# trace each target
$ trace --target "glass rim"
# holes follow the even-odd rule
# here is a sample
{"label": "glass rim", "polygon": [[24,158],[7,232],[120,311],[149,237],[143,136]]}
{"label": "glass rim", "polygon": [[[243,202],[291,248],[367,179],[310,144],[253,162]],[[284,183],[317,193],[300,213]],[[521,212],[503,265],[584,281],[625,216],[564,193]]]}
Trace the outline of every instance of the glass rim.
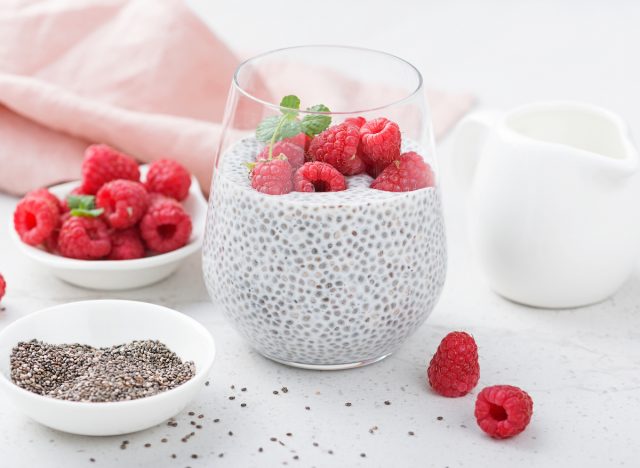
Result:
{"label": "glass rim", "polygon": [[421,73],[413,64],[406,60],[393,54],[379,50],[362,47],[354,46],[323,44],[309,44],[273,49],[253,56],[241,62],[236,69],[233,75],[232,84],[236,90],[248,98],[264,106],[280,111],[284,108],[277,103],[273,103],[257,97],[245,90],[238,82],[238,75],[245,66],[255,61],[270,55],[289,50],[309,48],[323,48],[346,49],[355,51],[370,52],[396,60],[406,65],[415,72],[417,79],[417,84],[416,88],[405,96],[383,105],[370,108],[345,111],[336,111],[324,112],[312,111],[300,109],[299,114],[323,115],[345,115],[363,113],[367,113],[381,110],[401,104],[411,99],[423,89],[424,81]]}

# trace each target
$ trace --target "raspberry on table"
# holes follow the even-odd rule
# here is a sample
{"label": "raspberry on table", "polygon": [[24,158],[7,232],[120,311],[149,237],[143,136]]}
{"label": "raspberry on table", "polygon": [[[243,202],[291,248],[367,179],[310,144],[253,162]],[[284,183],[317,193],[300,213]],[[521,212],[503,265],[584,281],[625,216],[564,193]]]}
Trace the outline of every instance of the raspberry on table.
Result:
{"label": "raspberry on table", "polygon": [[99,218],[86,216],[69,216],[62,225],[58,238],[58,249],[61,255],[71,258],[87,260],[93,260],[100,259],[107,256],[110,252],[111,248],[111,243],[108,226]]}
{"label": "raspberry on table", "polygon": [[184,200],[188,195],[191,182],[191,176],[187,169],[181,164],[176,161],[165,159],[161,159],[150,164],[146,179],[146,186],[149,192],[156,192],[180,201]]}
{"label": "raspberry on table", "polygon": [[[276,158],[282,155],[284,155],[294,171],[304,164],[305,158],[304,148],[295,144],[287,142],[285,140],[274,143],[272,153],[272,158]],[[267,144],[263,150],[259,154],[256,159],[256,161],[264,161],[269,159],[269,145]]]}
{"label": "raspberry on table", "polygon": [[360,129],[360,141],[359,152],[366,165],[367,173],[375,178],[392,162],[400,157],[401,145],[401,133],[399,127],[396,123],[384,118],[378,118],[367,121]]}
{"label": "raspberry on table", "polygon": [[401,192],[417,190],[422,188],[435,186],[435,177],[431,168],[423,159],[420,155],[414,152],[408,152],[403,154],[385,168],[371,184],[370,187],[374,189],[395,192]]}
{"label": "raspberry on table", "polygon": [[465,332],[456,331],[448,334],[441,342],[429,365],[427,373],[429,385],[439,394],[448,397],[457,397],[464,396],[477,385],[480,373],[477,346],[473,337]]}
{"label": "raspberry on table", "polygon": [[46,197],[40,196],[25,196],[18,204],[14,212],[14,226],[21,240],[29,245],[36,246],[45,241],[52,233],[58,224],[59,216],[59,207]]}
{"label": "raspberry on table", "polygon": [[145,251],[144,245],[137,228],[134,227],[122,230],[116,230],[111,233],[111,240],[112,248],[110,253],[107,258],[109,260],[122,260],[135,259],[144,257]]}
{"label": "raspberry on table", "polygon": [[140,234],[146,245],[149,249],[158,253],[164,253],[175,250],[186,245],[189,240],[192,229],[192,223],[189,215],[175,199],[153,194],[150,198],[150,203],[146,213],[142,218],[139,225],[140,230]]}
{"label": "raspberry on table", "polygon": [[326,163],[316,161],[306,163],[296,171],[293,180],[294,190],[300,192],[332,192],[341,191],[346,189],[346,184],[345,177],[334,167]]}
{"label": "raspberry on table", "polygon": [[358,155],[358,147],[360,139],[360,131],[357,126],[347,123],[343,123],[330,127],[318,135],[313,138],[309,146],[307,158],[311,161],[320,161],[331,165],[344,175],[355,175],[364,171],[365,165]]}
{"label": "raspberry on table", "polygon": [[88,147],[85,151],[84,159],[82,165],[82,182],[81,191],[85,194],[94,195],[106,183],[112,180],[123,179],[139,181],[140,177],[139,169],[135,159],[104,144],[96,144]]}
{"label": "raspberry on table", "polygon": [[122,179],[118,179],[104,184],[99,190],[96,196],[96,206],[104,210],[103,216],[112,228],[117,229],[125,229],[134,226],[142,217],[146,211],[148,204],[148,195],[144,185],[138,182]]}
{"label": "raspberry on table", "polygon": [[484,388],[477,396],[475,407],[475,417],[480,428],[493,438],[502,439],[512,437],[524,431],[531,419],[533,412],[533,402],[530,396],[523,390],[517,387],[508,385],[498,385]]}
{"label": "raspberry on table", "polygon": [[289,162],[284,158],[276,157],[274,159],[256,162],[251,171],[251,186],[260,192],[271,195],[279,195],[291,192],[292,188],[292,168]]}
{"label": "raspberry on table", "polygon": [[0,274],[0,301],[1,301],[5,294],[6,290],[6,282],[2,274]]}

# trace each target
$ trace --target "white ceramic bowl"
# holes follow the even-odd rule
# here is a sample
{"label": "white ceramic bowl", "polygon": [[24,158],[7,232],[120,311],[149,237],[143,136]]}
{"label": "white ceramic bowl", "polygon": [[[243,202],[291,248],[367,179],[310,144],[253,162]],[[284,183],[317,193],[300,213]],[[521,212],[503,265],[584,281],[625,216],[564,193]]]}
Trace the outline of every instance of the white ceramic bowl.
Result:
{"label": "white ceramic bowl", "polygon": [[[143,258],[130,260],[99,260],[95,261],[71,259],[50,253],[41,248],[31,246],[22,242],[13,227],[13,219],[10,220],[10,232],[19,249],[32,260],[61,279],[75,285],[96,290],[120,290],[137,288],[149,285],[164,279],[175,271],[183,260],[200,250],[202,243],[206,216],[207,204],[196,179],[193,176],[188,198],[182,202],[185,209],[191,216],[193,228],[191,238],[187,245],[174,251]],[[73,189],[78,186],[80,182],[71,182],[50,187],[50,191],[60,198],[64,198]],[[143,177],[146,173],[147,165],[140,167]]]}
{"label": "white ceramic bowl", "polygon": [[[182,411],[203,387],[208,376],[215,356],[215,346],[212,336],[203,326],[193,319],[172,309],[148,303],[118,300],[94,300],[59,305],[36,312],[14,322],[0,332],[0,386],[19,409],[34,420],[55,429],[76,434],[101,436],[122,434],[142,430],[158,424]],[[196,374],[193,378],[178,387],[153,396],[129,401],[97,403],[65,401],[35,394],[13,384],[10,379],[10,352],[19,341],[27,341],[35,338],[53,344],[79,343],[102,347],[120,344],[134,340],[157,339],[164,343],[182,359],[195,361]]]}

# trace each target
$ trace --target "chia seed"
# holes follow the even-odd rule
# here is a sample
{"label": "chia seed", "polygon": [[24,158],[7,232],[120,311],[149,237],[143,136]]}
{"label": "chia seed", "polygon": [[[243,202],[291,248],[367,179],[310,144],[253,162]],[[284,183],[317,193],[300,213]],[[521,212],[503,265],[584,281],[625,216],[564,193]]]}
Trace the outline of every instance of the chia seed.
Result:
{"label": "chia seed", "polygon": [[[133,341],[125,344],[102,348],[79,344],[68,344],[54,345],[35,340],[27,342],[19,342],[13,349],[10,357],[11,379],[17,386],[37,394],[63,400],[89,402],[103,402],[126,401],[151,396],[174,388],[191,379],[195,373],[195,364],[191,361],[184,362],[164,344],[156,340]],[[174,426],[178,424],[170,421],[168,425]]]}

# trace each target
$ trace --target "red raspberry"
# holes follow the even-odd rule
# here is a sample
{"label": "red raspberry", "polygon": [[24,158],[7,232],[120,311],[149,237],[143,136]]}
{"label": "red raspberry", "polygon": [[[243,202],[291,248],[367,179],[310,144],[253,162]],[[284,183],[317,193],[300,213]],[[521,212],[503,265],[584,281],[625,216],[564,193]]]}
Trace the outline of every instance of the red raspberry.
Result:
{"label": "red raspberry", "polygon": [[379,190],[398,192],[412,191],[422,188],[434,186],[434,182],[435,178],[431,167],[425,162],[421,156],[414,152],[408,152],[403,154],[396,160],[385,168],[371,184],[370,187]]}
{"label": "red raspberry", "polygon": [[[295,144],[287,142],[283,140],[275,143],[273,147],[272,156],[274,159],[282,154],[284,155],[294,171],[303,165],[305,161],[304,148]],[[256,158],[257,161],[263,161],[269,159],[269,145],[267,145]]]}
{"label": "red raspberry", "polygon": [[123,179],[119,179],[106,183],[101,187],[96,196],[96,207],[104,209],[103,215],[113,229],[125,229],[134,226],[143,217],[148,205],[148,195],[145,187],[141,183]]}
{"label": "red raspberry", "polygon": [[63,210],[63,206],[61,200],[59,199],[46,188],[41,188],[27,193],[25,197],[39,197],[43,198],[47,200],[54,206],[58,209],[58,212],[61,212]]}
{"label": "red raspberry", "polygon": [[83,178],[81,191],[85,194],[96,194],[100,187],[111,180],[122,179],[137,181],[141,178],[138,166],[136,162],[131,156],[121,153],[106,145],[102,144],[90,145],[85,151],[85,155],[82,165],[82,176]]}
{"label": "red raspberry", "polygon": [[191,182],[191,176],[187,169],[182,165],[175,161],[167,159],[162,159],[152,163],[149,168],[146,178],[146,185],[149,192],[156,192],[173,198],[179,201],[184,200],[188,195]]}
{"label": "red raspberry", "polygon": [[464,332],[450,332],[441,342],[429,365],[427,373],[430,385],[439,394],[448,397],[457,397],[464,396],[476,386],[479,379],[479,367],[477,346],[472,336]]}
{"label": "red raspberry", "polygon": [[14,214],[14,226],[22,241],[29,245],[35,246],[40,244],[51,235],[58,223],[59,217],[59,209],[53,202],[45,197],[39,196],[26,196],[17,204]]}
{"label": "red raspberry", "polygon": [[51,253],[54,253],[58,251],[58,239],[61,227],[64,223],[71,215],[69,212],[67,206],[67,211],[61,213],[59,220],[56,227],[50,235],[44,240],[43,244],[46,250]]}
{"label": "red raspberry", "polygon": [[522,432],[528,425],[533,413],[533,402],[530,396],[524,391],[517,387],[508,385],[497,385],[485,388],[478,394],[475,407],[475,416],[478,424],[483,431],[494,438],[502,439],[514,436]]}
{"label": "red raspberry", "polygon": [[186,245],[190,237],[192,229],[192,224],[189,214],[185,212],[181,204],[174,199],[162,196],[155,195],[150,198],[149,208],[140,223],[140,234],[149,249],[159,253],[164,253],[175,250]]}
{"label": "red raspberry", "polygon": [[137,228],[131,228],[123,230],[117,230],[112,232],[111,237],[112,249],[107,259],[112,260],[124,260],[142,258],[145,253],[145,248]]}
{"label": "red raspberry", "polygon": [[2,274],[0,274],[0,301],[1,301],[5,294],[6,290],[6,282]]}
{"label": "red raspberry", "polygon": [[304,133],[300,133],[294,137],[286,138],[281,141],[294,144],[301,147],[307,152],[309,145],[311,141],[311,137]]}
{"label": "red raspberry", "polygon": [[347,123],[343,123],[331,127],[314,137],[309,146],[308,156],[311,161],[318,161],[327,163],[333,166],[344,175],[354,175],[363,172],[364,168],[364,163],[358,155],[359,133],[357,126]]}
{"label": "red raspberry", "polygon": [[346,184],[344,176],[336,169],[332,166],[326,163],[320,162],[308,162],[298,169],[295,174],[293,180],[294,190],[300,192],[332,192],[341,191],[346,189]]}
{"label": "red raspberry", "polygon": [[108,226],[100,219],[95,217],[75,216],[70,216],[62,225],[58,238],[58,248],[62,256],[79,259],[92,260],[103,258],[109,254],[111,249],[111,243]]}
{"label": "red raspberry", "polygon": [[359,130],[366,122],[366,118],[360,116],[356,117],[353,117],[345,119],[344,122],[345,123],[356,126],[357,126]]}
{"label": "red raspberry", "polygon": [[292,188],[292,168],[288,161],[284,158],[277,157],[273,159],[264,161],[258,161],[253,168],[251,174],[251,183],[252,187],[260,192],[271,195],[279,195],[291,192]]}
{"label": "red raspberry", "polygon": [[360,129],[360,143],[359,152],[367,167],[367,171],[372,177],[376,177],[392,162],[400,157],[401,139],[401,135],[399,127],[397,124],[385,118],[377,118],[366,122]]}

